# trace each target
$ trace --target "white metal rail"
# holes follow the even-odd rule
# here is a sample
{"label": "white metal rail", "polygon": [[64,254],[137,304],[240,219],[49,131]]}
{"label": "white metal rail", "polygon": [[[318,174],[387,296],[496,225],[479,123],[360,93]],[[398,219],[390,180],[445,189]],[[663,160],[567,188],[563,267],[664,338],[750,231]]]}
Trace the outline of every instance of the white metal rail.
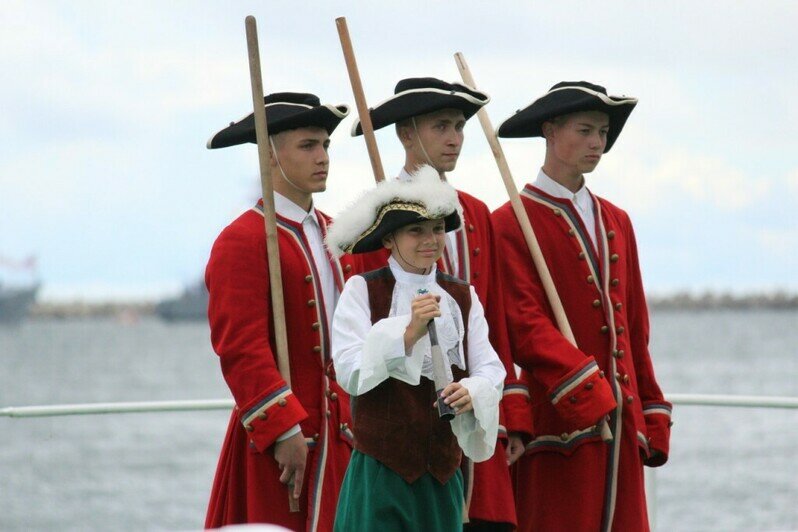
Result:
{"label": "white metal rail", "polygon": [[160,412],[201,411],[210,410],[229,410],[234,404],[233,399],[212,399],[208,400],[185,400],[163,401],[130,402],[72,404],[10,407],[0,408],[0,417],[6,417],[19,418],[56,416],[131,413]]}
{"label": "white metal rail", "polygon": [[[0,408],[0,417],[22,418],[37,417],[131,413],[172,412],[219,410],[227,410],[233,407],[234,403],[232,399],[212,399],[208,400],[191,400],[71,404],[11,407]],[[675,405],[793,409],[798,409],[798,397],[726,395],[691,394],[670,394],[665,397]],[[649,517],[652,530],[656,529],[657,512],[656,495],[656,469],[646,469],[646,489]]]}
{"label": "white metal rail", "polygon": [[[0,417],[24,418],[33,417],[130,413],[223,410],[231,409],[234,403],[232,399],[212,399],[208,400],[191,400],[107,403],[73,404],[8,407],[0,409]],[[769,408],[798,409],[798,397],[760,396],[689,394],[668,394],[665,399],[679,405],[737,407]]]}

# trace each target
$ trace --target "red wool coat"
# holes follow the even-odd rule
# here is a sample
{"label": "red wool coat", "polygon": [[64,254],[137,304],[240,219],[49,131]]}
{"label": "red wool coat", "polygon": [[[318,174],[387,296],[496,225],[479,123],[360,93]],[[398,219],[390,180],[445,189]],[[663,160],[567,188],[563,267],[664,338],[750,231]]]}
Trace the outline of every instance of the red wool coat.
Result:
{"label": "red wool coat", "polygon": [[[212,490],[205,526],[211,528],[237,523],[275,523],[294,530],[325,531],[332,530],[338,494],[351,452],[351,420],[347,394],[335,383],[332,361],[329,355],[329,328],[318,274],[301,226],[278,215],[277,219],[292,386],[288,389],[276,366],[264,223],[261,208],[252,208],[224,229],[214,244],[206,271],[206,283],[210,292],[209,317],[212,344],[220,359],[222,372],[236,402],[222,449]],[[279,482],[280,471],[273,457],[273,445],[278,437],[299,422],[309,450],[299,513],[289,513],[287,487]],[[334,275],[340,288],[353,270],[351,263],[345,260],[332,262]],[[330,218],[317,211],[323,233]]]}
{"label": "red wool coat", "polygon": [[[532,438],[515,471],[520,530],[593,530],[648,531],[642,465],[658,466],[667,461],[671,404],[665,401],[657,383],[648,349],[649,325],[633,229],[627,214],[604,199],[594,197],[597,248],[593,245],[571,201],[551,197],[533,186],[527,186],[521,195],[579,348],[574,347],[560,334],[517,221],[508,202],[491,215],[503,259],[500,263],[510,343],[515,361],[523,370],[522,379],[532,403]],[[614,440],[605,444],[594,425],[608,413]]]}
{"label": "red wool coat", "polygon": [[[494,251],[495,241],[488,208],[482,201],[462,191],[458,191],[458,198],[463,209],[463,225],[457,235],[460,278],[472,284],[484,308],[490,331],[490,341],[502,360],[507,373],[504,395],[500,409],[500,441],[492,458],[482,463],[470,464],[466,471],[466,498],[470,521],[484,521],[516,524],[516,515],[505,451],[507,431],[531,434],[528,396],[520,391],[509,348],[505,321],[501,310],[503,306],[501,284],[497,262],[498,257]],[[384,267],[390,254],[385,249],[377,252],[362,255],[362,267],[367,271]],[[441,261],[438,265],[446,272],[445,264]]]}

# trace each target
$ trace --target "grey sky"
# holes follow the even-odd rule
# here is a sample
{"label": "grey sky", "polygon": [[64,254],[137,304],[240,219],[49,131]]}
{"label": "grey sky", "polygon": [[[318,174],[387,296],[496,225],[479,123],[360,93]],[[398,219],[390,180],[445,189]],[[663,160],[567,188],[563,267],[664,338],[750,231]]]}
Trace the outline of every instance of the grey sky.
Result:
{"label": "grey sky", "polygon": [[[0,102],[0,256],[38,255],[45,298],[147,298],[171,292],[202,274],[211,243],[223,226],[252,203],[258,189],[256,152],[252,146],[208,152],[204,143],[214,131],[251,110],[243,21],[247,13],[258,17],[265,90],[310,90],[329,103],[353,103],[334,24],[335,16],[347,16],[368,100],[374,104],[390,95],[399,77],[426,75],[458,80],[452,53],[463,51],[479,86],[493,97],[488,111],[495,125],[560,80],[586,79],[606,86],[611,93],[637,96],[641,100],[617,144],[588,181],[590,188],[628,210],[635,221],[647,288],[653,291],[719,289],[741,291],[798,287],[793,273],[798,265],[798,162],[794,157],[798,117],[792,95],[798,85],[798,68],[793,58],[798,5],[792,2],[413,2],[22,2],[3,0],[0,12]],[[362,138],[349,138],[350,118],[334,133],[329,191],[318,198],[318,205],[332,215],[344,208],[356,191],[373,183]],[[468,124],[466,147],[451,181],[495,207],[507,199],[477,121]],[[527,139],[503,142],[518,186],[533,178],[542,159],[543,141]],[[398,144],[389,128],[377,134],[387,175],[396,174],[403,160]]]}

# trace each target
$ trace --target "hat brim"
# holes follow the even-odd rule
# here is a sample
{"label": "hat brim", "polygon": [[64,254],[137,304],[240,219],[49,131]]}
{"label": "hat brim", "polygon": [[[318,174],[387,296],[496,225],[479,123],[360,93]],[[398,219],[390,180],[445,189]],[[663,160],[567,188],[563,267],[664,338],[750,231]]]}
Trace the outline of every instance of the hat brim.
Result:
{"label": "hat brim", "polygon": [[559,116],[578,112],[591,111],[598,111],[607,114],[609,118],[609,129],[604,153],[609,151],[619,136],[629,116],[637,103],[637,99],[633,98],[610,96],[580,87],[569,87],[551,91],[528,106],[520,110],[501,124],[497,130],[497,136],[503,138],[543,137],[542,124]]}
{"label": "hat brim", "polygon": [[[411,224],[441,218],[433,218],[429,216],[424,208],[416,204],[409,204],[404,203],[386,205],[384,210],[373,226],[367,231],[346,251],[353,254],[364,253],[378,250],[383,248],[383,238],[403,227]],[[454,231],[460,227],[461,223],[458,211],[454,211],[443,218],[446,232]]]}
{"label": "hat brim", "polygon": [[[266,105],[267,119],[267,124],[269,135],[274,135],[284,131],[306,127],[318,127],[326,130],[328,134],[332,134],[339,124],[349,113],[349,106],[342,104],[334,106],[328,104],[312,107],[301,104],[275,103]],[[254,112],[214,134],[207,143],[207,149],[223,148],[240,144],[257,142],[254,117]]]}
{"label": "hat brim", "polygon": [[[462,111],[466,120],[472,117],[479,109],[490,101],[489,95],[479,92],[450,91],[434,88],[423,88],[404,91],[382,102],[370,110],[370,114],[373,129],[377,130],[387,126],[413,117],[430,113],[444,109],[456,109]],[[352,136],[362,135],[362,126],[358,117],[352,127]]]}

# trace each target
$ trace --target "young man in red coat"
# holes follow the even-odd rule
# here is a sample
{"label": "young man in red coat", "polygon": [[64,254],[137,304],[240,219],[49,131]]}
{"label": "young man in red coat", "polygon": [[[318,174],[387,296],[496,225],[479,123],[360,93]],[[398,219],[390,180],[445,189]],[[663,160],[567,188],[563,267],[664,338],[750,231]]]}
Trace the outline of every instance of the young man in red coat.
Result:
{"label": "young man in red coat", "polygon": [[[321,105],[314,94],[278,93],[264,97],[272,152],[271,160],[291,376],[290,389],[276,367],[267,256],[262,201],[228,225],[215,241],[206,270],[206,283],[210,292],[209,317],[213,347],[220,359],[222,372],[236,402],[231,418],[215,477],[205,524],[206,529],[236,523],[274,523],[294,530],[331,531],[339,491],[351,451],[350,415],[347,395],[336,385],[329,349],[329,325],[335,304],[346,279],[351,275],[353,265],[330,257],[322,243],[330,219],[313,207],[312,194],[326,190],[329,136],[348,112],[347,106]],[[253,114],[213,135],[207,147],[220,148],[255,141]],[[299,500],[300,512],[289,512],[289,489]]]}
{"label": "young man in red coat", "polygon": [[[594,170],[604,154],[613,146],[637,100],[632,98],[607,96],[605,88],[585,82],[563,82],[504,122],[498,129],[498,137],[546,137],[546,157],[535,182],[522,190],[522,202],[532,224],[577,344],[573,346],[560,332],[519,226],[509,203],[499,208],[492,217],[503,259],[500,264],[511,349],[531,399],[533,436],[515,470],[520,530],[648,531],[642,465],[661,466],[668,458],[671,404],[665,401],[656,380],[648,348],[649,324],[634,233],[627,213],[586,189],[584,175]],[[603,442],[599,424],[608,421],[613,441]]]}
{"label": "young man in red coat", "polygon": [[[516,525],[516,515],[509,475],[508,464],[516,460],[523,452],[522,434],[530,435],[528,397],[521,394],[508,346],[506,329],[501,310],[502,302],[493,231],[487,206],[477,198],[458,190],[458,197],[462,211],[463,222],[458,230],[447,233],[444,255],[440,262],[441,270],[473,285],[484,307],[490,330],[490,340],[503,362],[508,376],[500,411],[500,444],[490,460],[475,464],[468,462],[464,463],[465,490],[464,497],[469,521],[465,529],[510,530]],[[406,159],[397,179],[410,179],[410,174],[422,165],[431,165],[446,180],[445,173],[455,169],[463,142],[465,122],[490,100],[487,95],[465,85],[445,82],[435,78],[408,78],[398,82],[393,96],[372,109],[370,113],[375,130],[395,123],[397,135],[405,150]],[[364,255],[362,259],[365,271],[384,267],[388,254],[382,251]],[[362,134],[358,120],[353,127],[353,135]]]}

